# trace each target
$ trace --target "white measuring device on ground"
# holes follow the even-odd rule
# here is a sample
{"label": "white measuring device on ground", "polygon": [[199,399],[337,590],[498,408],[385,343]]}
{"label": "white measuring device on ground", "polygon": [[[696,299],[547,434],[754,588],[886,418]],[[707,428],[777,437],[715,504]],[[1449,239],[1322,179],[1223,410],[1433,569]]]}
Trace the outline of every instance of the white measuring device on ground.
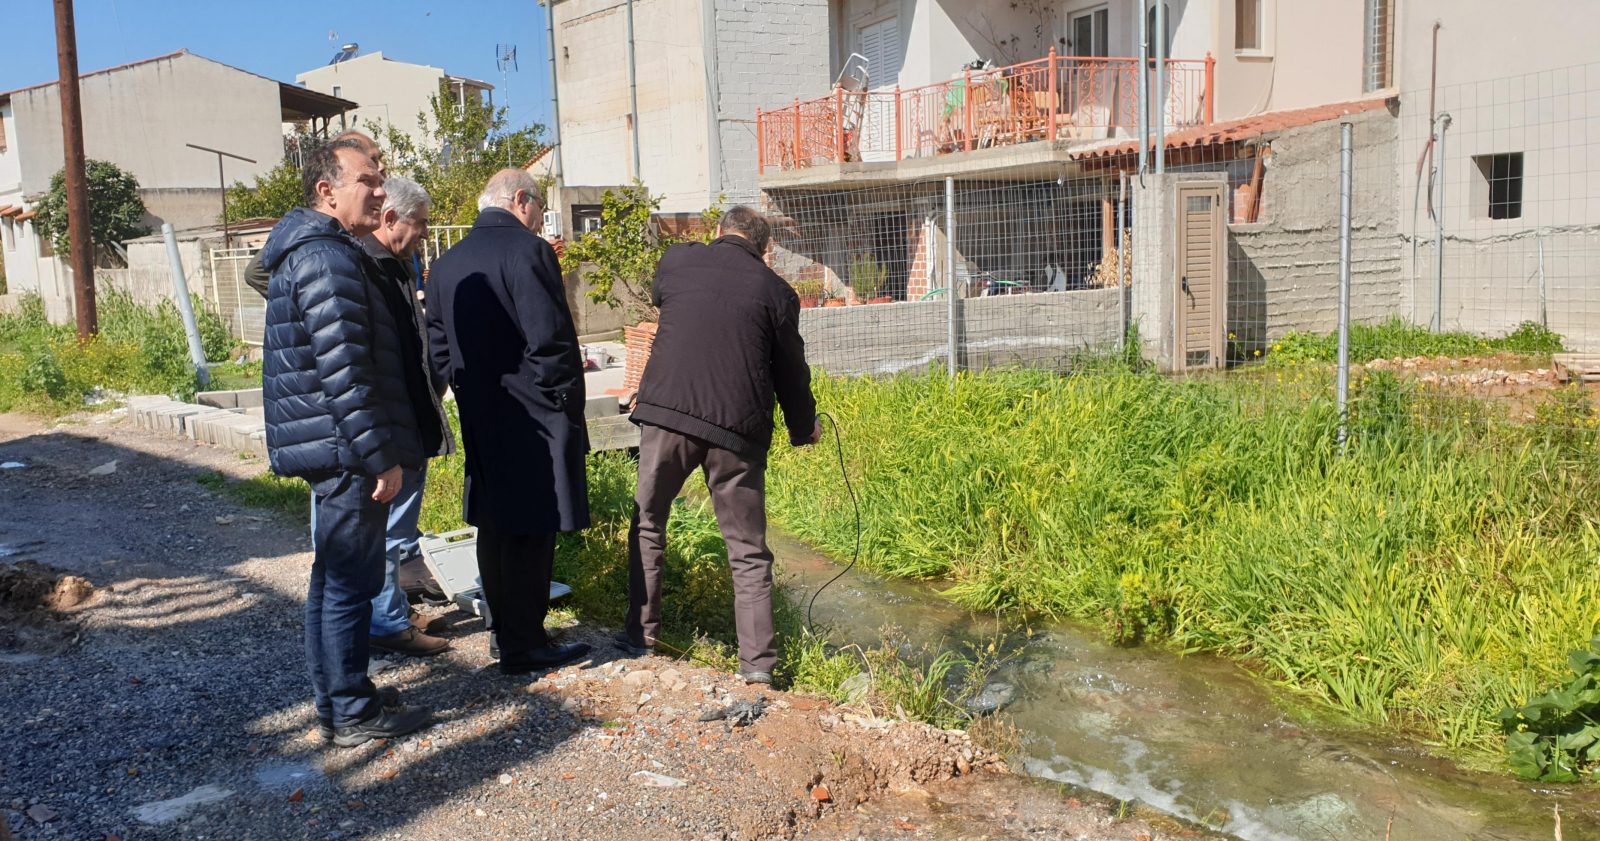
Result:
{"label": "white measuring device on ground", "polygon": [[[489,608],[483,597],[476,556],[476,528],[469,527],[439,535],[425,534],[418,543],[425,564],[447,598],[461,609],[489,619]],[[572,587],[552,580],[549,597],[552,602],[571,593]]]}

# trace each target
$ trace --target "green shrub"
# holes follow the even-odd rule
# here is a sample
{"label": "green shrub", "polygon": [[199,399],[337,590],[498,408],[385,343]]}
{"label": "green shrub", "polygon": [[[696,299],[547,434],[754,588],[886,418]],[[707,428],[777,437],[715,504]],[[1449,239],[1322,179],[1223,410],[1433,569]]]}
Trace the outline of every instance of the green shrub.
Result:
{"label": "green shrub", "polygon": [[[99,332],[88,342],[79,342],[71,324],[50,324],[38,296],[25,297],[17,314],[0,316],[0,356],[21,356],[20,364],[14,358],[0,365],[0,410],[21,407],[52,414],[80,409],[85,397],[99,389],[161,393],[184,399],[192,398],[197,384],[180,313],[170,300],[149,308],[136,304],[128,294],[115,290],[101,290],[97,303]],[[236,346],[221,318],[194,299],[196,317],[207,359],[226,359]]]}

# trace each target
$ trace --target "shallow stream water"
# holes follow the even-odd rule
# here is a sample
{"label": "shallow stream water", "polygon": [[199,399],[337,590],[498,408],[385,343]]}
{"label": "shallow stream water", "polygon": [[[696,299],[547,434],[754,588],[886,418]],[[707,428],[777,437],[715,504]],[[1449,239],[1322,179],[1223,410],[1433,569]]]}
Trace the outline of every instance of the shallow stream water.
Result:
{"label": "shallow stream water", "polygon": [[[1320,841],[1330,839],[1432,841],[1553,839],[1558,804],[1566,840],[1600,838],[1600,789],[1527,785],[1504,775],[1464,771],[1409,744],[1387,743],[1374,735],[1301,722],[1275,702],[1273,690],[1232,663],[1211,656],[1182,656],[1152,647],[1125,649],[1108,644],[1096,629],[1059,625],[1037,628],[994,679],[1015,685],[1016,700],[1006,711],[1024,734],[1023,756],[1012,765],[1034,776],[1069,783],[1154,808],[1251,841]],[[825,590],[815,602],[814,619],[840,644],[875,645],[884,626],[898,626],[916,643],[955,645],[994,638],[997,628],[993,618],[974,617],[940,598],[926,585],[851,572]],[[777,537],[773,543],[787,585],[803,600],[841,567],[796,541]]]}

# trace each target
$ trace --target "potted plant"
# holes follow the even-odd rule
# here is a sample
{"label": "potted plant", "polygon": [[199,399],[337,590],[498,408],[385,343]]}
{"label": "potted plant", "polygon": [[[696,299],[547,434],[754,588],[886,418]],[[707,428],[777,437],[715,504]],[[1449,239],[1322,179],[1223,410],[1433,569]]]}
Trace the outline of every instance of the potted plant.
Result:
{"label": "potted plant", "polygon": [[812,279],[801,279],[793,282],[792,286],[799,297],[801,308],[813,308],[818,306],[823,294],[823,285],[820,280]]}
{"label": "potted plant", "polygon": [[652,218],[664,197],[654,196],[637,180],[633,185],[602,195],[601,227],[566,245],[560,261],[563,274],[570,274],[587,265],[588,297],[596,302],[626,309],[624,337],[626,348],[623,392],[636,391],[654,339],[659,313],[652,301],[651,289],[657,266],[669,246],[686,241],[710,241],[721,213],[721,201],[704,211],[699,232],[676,237],[662,231]]}
{"label": "potted plant", "polygon": [[887,267],[879,263],[871,253],[864,253],[852,262],[850,269],[850,285],[858,299],[870,304],[892,302],[892,298],[882,295],[887,281]]}

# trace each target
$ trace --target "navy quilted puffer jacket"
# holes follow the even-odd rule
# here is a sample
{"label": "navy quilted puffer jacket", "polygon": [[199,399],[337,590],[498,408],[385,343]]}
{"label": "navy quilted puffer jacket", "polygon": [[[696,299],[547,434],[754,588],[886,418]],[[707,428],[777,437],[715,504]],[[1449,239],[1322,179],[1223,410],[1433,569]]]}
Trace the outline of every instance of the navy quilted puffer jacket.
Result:
{"label": "navy quilted puffer jacket", "polygon": [[398,326],[378,286],[382,272],[354,238],[330,216],[300,207],[284,217],[274,229],[261,253],[263,265],[271,272],[265,327],[263,379],[266,434],[271,466],[278,475],[317,478],[344,470],[373,477],[396,465],[415,470],[427,461],[407,388]]}

